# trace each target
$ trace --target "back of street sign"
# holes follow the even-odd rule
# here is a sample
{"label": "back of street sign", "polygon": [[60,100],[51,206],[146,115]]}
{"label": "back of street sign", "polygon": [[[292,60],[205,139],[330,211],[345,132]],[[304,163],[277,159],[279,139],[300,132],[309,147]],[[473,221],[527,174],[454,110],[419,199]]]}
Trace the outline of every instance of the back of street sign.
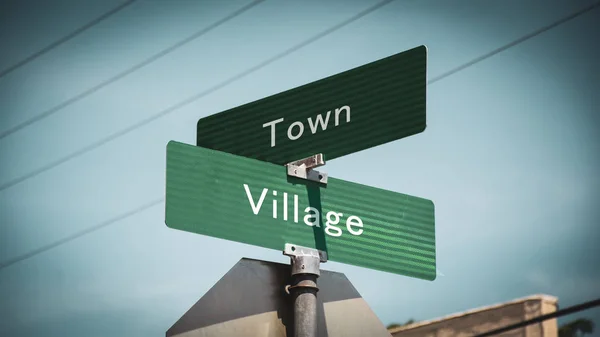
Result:
{"label": "back of street sign", "polygon": [[426,77],[427,47],[421,46],[254,102],[200,119],[197,124],[197,145],[203,147],[278,164],[284,164],[322,152],[326,161],[422,132],[426,127]]}

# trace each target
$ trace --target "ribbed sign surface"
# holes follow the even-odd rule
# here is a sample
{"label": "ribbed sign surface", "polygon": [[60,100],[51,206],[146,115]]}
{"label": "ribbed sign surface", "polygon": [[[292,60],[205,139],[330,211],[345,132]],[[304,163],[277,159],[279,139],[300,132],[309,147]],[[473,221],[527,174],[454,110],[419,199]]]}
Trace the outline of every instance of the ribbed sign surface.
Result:
{"label": "ribbed sign surface", "polygon": [[421,46],[275,95],[200,119],[197,125],[197,146],[208,148],[278,164],[284,164],[322,152],[326,161],[422,132],[426,127],[426,73],[427,51],[426,46]]}
{"label": "ribbed sign surface", "polygon": [[215,237],[283,251],[285,242],[327,251],[330,260],[429,280],[435,279],[436,271],[434,208],[433,201],[329,177],[327,186],[305,180],[288,177],[284,166],[264,162],[227,153],[171,141],[167,147],[166,196],[166,225],[172,228]]}

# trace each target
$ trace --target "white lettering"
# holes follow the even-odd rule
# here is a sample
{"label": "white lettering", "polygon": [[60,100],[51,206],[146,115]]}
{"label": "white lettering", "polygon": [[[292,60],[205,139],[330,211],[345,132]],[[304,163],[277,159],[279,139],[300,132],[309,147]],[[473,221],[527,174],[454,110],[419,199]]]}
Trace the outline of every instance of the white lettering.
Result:
{"label": "white lettering", "polygon": [[[329,120],[331,116],[332,110],[328,110],[325,115],[319,114],[314,117],[307,118],[308,124],[312,134],[316,134],[319,130],[326,131],[328,127]],[[304,128],[304,124],[300,121],[296,121],[288,125],[287,130],[287,136],[289,140],[296,140],[303,136]],[[276,147],[276,124],[283,122],[285,118],[279,118],[263,124],[263,128],[270,127],[270,147]],[[334,110],[335,120],[335,126],[340,125],[340,114],[344,113],[346,123],[351,122],[351,109],[349,105],[345,105]]]}
{"label": "white lettering", "polygon": [[268,191],[268,189],[264,188],[259,199],[258,204],[259,205],[255,205],[251,194],[249,188],[247,184],[243,184],[244,187],[248,198],[249,202],[254,214],[256,215],[259,213],[260,209]]}
{"label": "white lettering", "polygon": [[283,119],[285,118],[282,118],[275,120],[263,124],[263,128],[268,127],[266,126],[271,126],[271,147],[273,147],[276,145],[275,138],[275,124],[279,123],[285,120]]}
{"label": "white lettering", "polygon": [[[313,226],[320,227],[319,218],[320,220],[320,211],[315,208],[311,207],[307,207],[304,212],[314,212],[314,214],[309,214],[305,215],[304,220],[305,224],[309,226]],[[314,220],[310,221],[311,217]]]}
{"label": "white lettering", "polygon": [[[344,230],[340,222],[343,220],[344,214],[339,212],[329,211],[325,214],[321,209],[309,206],[304,209],[305,213],[303,217],[304,224],[311,227],[321,227],[322,223],[325,227],[325,233],[330,236],[339,237],[343,235]],[[293,193],[293,206],[290,205],[289,192],[282,192],[283,196],[282,205],[282,220],[287,222],[289,218],[289,207],[293,207],[293,223],[299,223],[299,196]],[[345,226],[346,230],[352,235],[358,236],[364,233],[364,225],[362,219],[354,215],[346,217]],[[264,202],[269,189],[263,188],[258,201],[255,201],[248,185],[243,184],[249,203],[254,214],[258,215]],[[272,215],[273,219],[278,219],[278,195],[281,195],[279,191],[271,190],[273,196],[272,205]],[[322,220],[322,215],[325,215],[326,220]]]}
{"label": "white lettering", "polygon": [[343,107],[335,109],[335,126],[338,126],[339,122],[339,115],[344,109],[346,113],[346,122],[350,122],[350,107],[348,106],[343,106]]}
{"label": "white lettering", "polygon": [[324,121],[321,114],[317,115],[315,119],[315,123],[313,124],[312,118],[308,118],[309,127],[310,127],[312,134],[314,134],[317,132],[317,128],[319,124],[320,124],[323,131],[325,131],[326,130],[331,111],[328,111]]}
{"label": "white lettering", "polygon": [[285,191],[283,194],[283,207],[284,211],[283,216],[283,220],[286,221],[288,220],[288,195]]}
{"label": "white lettering", "polygon": [[[346,225],[348,232],[352,234],[353,235],[361,235],[363,232],[363,225],[362,220],[358,217],[353,215],[353,216],[348,217],[346,221]],[[355,230],[351,227],[354,226],[359,227],[359,229]]]}
{"label": "white lettering", "polygon": [[[304,129],[304,127],[303,123],[297,121],[293,123],[288,127],[287,135],[290,140],[295,140],[301,137],[303,133]],[[297,135],[295,136],[292,135],[292,131],[295,125],[299,127],[299,131]]]}
{"label": "white lettering", "polygon": [[294,222],[297,223],[298,223],[298,195],[294,195]]}
{"label": "white lettering", "polygon": [[[342,235],[342,231],[339,227],[331,226],[339,224],[340,218],[344,215],[341,213],[337,213],[331,211],[327,213],[326,217],[327,219],[325,232],[331,236],[338,237]],[[332,233],[331,230],[335,230],[335,233]],[[332,216],[336,218],[332,220]]]}
{"label": "white lettering", "polygon": [[[272,212],[274,220],[275,219],[277,219],[277,200],[274,198],[272,202],[273,204]],[[274,190],[273,193],[274,196],[277,196],[277,191]]]}

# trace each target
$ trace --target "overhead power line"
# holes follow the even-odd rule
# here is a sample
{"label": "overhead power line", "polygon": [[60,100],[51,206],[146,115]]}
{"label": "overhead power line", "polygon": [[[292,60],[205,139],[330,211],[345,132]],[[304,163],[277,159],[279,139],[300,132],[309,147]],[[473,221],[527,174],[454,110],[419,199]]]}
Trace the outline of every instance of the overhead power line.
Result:
{"label": "overhead power line", "polygon": [[[56,166],[84,153],[92,150],[114,139],[169,113],[201,97],[251,73],[286,55],[291,53],[335,31],[386,4],[394,0],[384,1],[329,29],[250,69],[233,77],[210,89],[179,103],[174,106],[159,113],[139,123],[112,135],[77,152],[47,166],[23,178],[18,179],[1,186],[0,190],[7,188],[51,168]],[[470,61],[428,81],[428,85],[434,83],[486,59],[498,53],[525,41],[541,33],[577,17],[599,6],[600,2],[599,2],[545,27],[542,31],[538,30],[501,47],[491,52],[476,58]],[[14,264],[24,260],[82,236],[90,233],[114,223],[127,217],[132,216],[143,211],[148,208],[143,206],[135,210],[121,215],[108,221],[91,227],[72,236],[15,258],[5,263],[0,264],[0,270]],[[164,201],[164,198],[161,198],[157,203]]]}
{"label": "overhead power line", "polygon": [[[48,45],[42,49],[29,56],[15,64],[1,71],[0,72],[0,78],[12,72],[30,62],[38,58],[53,49],[70,40],[79,35],[85,31],[98,24],[109,17],[119,12],[133,3],[136,0],[129,0],[116,7],[112,9],[88,23],[69,34],[54,42]],[[2,135],[0,138],[4,137]]]}
{"label": "overhead power line", "polygon": [[136,214],[140,213],[163,202],[165,198],[160,198],[147,203],[134,209],[121,214],[78,232],[59,240],[14,258],[4,262],[0,263],[0,270],[5,268],[18,262],[20,262],[34,256],[72,241],[76,239],[118,222]]}
{"label": "overhead power line", "polygon": [[549,314],[543,315],[524,321],[504,327],[483,333],[475,336],[476,337],[484,337],[491,336],[499,334],[516,329],[525,327],[529,325],[542,322],[546,320],[562,316],[571,314],[598,306],[600,306],[600,298],[595,300],[591,301],[580,304],[563,309],[557,311]]}
{"label": "overhead power line", "polygon": [[282,52],[218,84],[210,88],[185,99],[169,107],[126,128],[116,132],[111,135],[91,144],[72,153],[26,174],[1,185],[0,186],[0,191],[6,189],[40,174],[95,149],[111,141],[127,134],[175,111],[244,77],[255,72],[276,61],[330,34],[387,4],[395,0],[384,0],[344,21]]}
{"label": "overhead power line", "polygon": [[[214,87],[189,98],[141,122],[142,124],[137,124],[119,133],[115,134],[76,153],[75,156],[79,155],[84,153],[109,141],[138,127],[143,125],[201,97],[251,73],[297,50],[326,36],[361,18],[394,0],[386,0],[380,2],[375,5],[332,27],[267,60],[229,79]],[[139,213],[164,201],[164,198],[160,198],[139,207],[129,212],[124,213],[113,218],[91,227],[65,238],[9,260],[0,264],[0,270],[71,241],[129,217]],[[66,161],[74,156],[69,156],[60,162]],[[8,188],[5,184],[1,189]],[[41,173],[41,170],[35,174]]]}
{"label": "overhead power line", "polygon": [[428,85],[434,83],[440,80],[472,66],[501,52],[506,50],[556,27],[584,14],[600,6],[600,1],[599,1],[570,15],[563,18],[517,39],[492,51],[474,59],[458,67],[452,69],[428,81]]}
{"label": "overhead power line", "polygon": [[218,21],[194,33],[131,67],[109,78],[63,102],[25,121],[5,131],[0,133],[0,140],[14,133],[46,118],[79,101],[89,96],[103,88],[152,63],[200,37],[240,15],[266,0],[255,0]]}

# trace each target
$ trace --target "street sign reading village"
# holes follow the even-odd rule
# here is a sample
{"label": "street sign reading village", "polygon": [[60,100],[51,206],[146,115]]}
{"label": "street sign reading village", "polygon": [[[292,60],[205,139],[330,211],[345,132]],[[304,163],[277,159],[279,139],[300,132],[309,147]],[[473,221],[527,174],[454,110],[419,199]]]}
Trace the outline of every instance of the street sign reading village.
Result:
{"label": "street sign reading village", "polygon": [[326,251],[329,259],[334,261],[431,280],[436,276],[435,257],[434,204],[429,200],[337,179],[330,178],[326,187],[320,183],[287,176],[283,166],[172,141],[167,145],[166,204],[166,225],[172,228],[234,241],[280,250],[288,243]]}
{"label": "street sign reading village", "polygon": [[329,160],[422,132],[426,126],[426,46],[421,46],[375,62],[269,97],[201,119],[197,123],[197,147],[172,141],[167,146],[166,198],[166,225],[172,228],[283,251],[285,243],[323,250],[330,260],[429,280],[436,279],[434,204],[429,200],[333,178],[324,184],[290,175],[284,165],[318,154]]}

